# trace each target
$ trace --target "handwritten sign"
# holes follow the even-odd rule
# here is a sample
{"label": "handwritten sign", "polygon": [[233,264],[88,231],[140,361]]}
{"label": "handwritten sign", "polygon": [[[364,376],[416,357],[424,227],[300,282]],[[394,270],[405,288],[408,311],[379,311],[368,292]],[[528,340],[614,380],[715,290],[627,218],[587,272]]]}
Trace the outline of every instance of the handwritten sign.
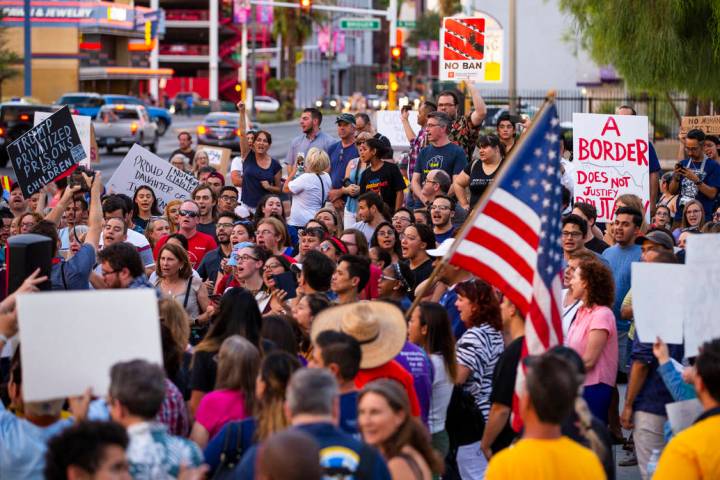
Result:
{"label": "handwritten sign", "polygon": [[[155,291],[151,289],[118,289],[111,290],[49,292],[18,295],[17,303],[23,380],[23,395],[25,402],[44,401],[82,394],[90,386],[99,397],[108,392],[110,368],[117,362],[142,359],[162,365],[159,316]],[[102,311],[102,319],[97,313]]]}
{"label": "handwritten sign", "polygon": [[[388,138],[391,142],[391,146],[409,149],[410,146],[400,117],[401,111],[380,110],[375,113],[375,119],[377,131]],[[417,122],[418,118],[418,111],[409,111],[409,123],[415,135],[420,131],[420,127]]]}
{"label": "handwritten sign", "polygon": [[443,19],[442,26],[440,30],[440,53],[439,68],[441,80],[446,81],[467,81],[483,83],[502,83],[503,43],[503,30],[496,20],[488,15],[481,14],[475,17],[447,17]]}
{"label": "handwritten sign", "polygon": [[147,185],[152,188],[158,200],[158,206],[162,211],[170,200],[191,198],[191,193],[198,184],[197,178],[174,167],[166,161],[135,143],[116,170],[107,185],[115,193],[124,193],[131,197],[139,186]]}
{"label": "handwritten sign", "polygon": [[[92,141],[91,136],[92,124],[92,120],[90,116],[72,115],[72,120],[80,139],[81,143],[86,154],[86,158],[79,162],[79,164],[89,168],[92,159]],[[37,126],[41,122],[49,117],[53,114],[50,112],[41,112],[39,111],[34,113],[34,126]]]}
{"label": "handwritten sign", "polygon": [[7,152],[17,179],[25,198],[29,198],[46,185],[69,174],[79,162],[87,157],[72,119],[69,108],[65,106],[40,123],[29,130],[7,147]]}
{"label": "handwritten sign", "polygon": [[681,120],[681,133],[686,134],[689,130],[696,129],[702,130],[705,134],[720,135],[720,116],[684,116]]}
{"label": "handwritten sign", "polygon": [[204,151],[208,154],[209,165],[225,176],[229,172],[230,157],[232,153],[230,149],[222,147],[216,147],[204,145],[199,145],[196,151]]}
{"label": "handwritten sign", "polygon": [[641,116],[586,114],[574,113],[573,118],[574,140],[574,162],[576,166],[574,173],[574,200],[593,204],[598,210],[598,222],[611,222],[617,197],[624,194],[634,194],[641,198],[646,212],[649,204],[649,150],[647,117]]}

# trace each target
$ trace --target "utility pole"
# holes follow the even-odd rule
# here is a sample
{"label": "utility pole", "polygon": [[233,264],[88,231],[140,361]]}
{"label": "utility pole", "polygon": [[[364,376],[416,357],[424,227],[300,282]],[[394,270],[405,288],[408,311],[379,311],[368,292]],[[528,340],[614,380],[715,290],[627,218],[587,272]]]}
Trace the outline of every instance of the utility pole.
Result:
{"label": "utility pole", "polygon": [[389,35],[388,76],[387,90],[388,94],[388,110],[397,110],[397,80],[395,72],[393,72],[392,66],[393,60],[390,52],[397,44],[397,0],[390,0],[388,8],[387,17],[389,24]]}
{"label": "utility pole", "polygon": [[251,77],[251,90],[250,94],[247,98],[247,101],[250,102],[250,114],[253,121],[256,119],[256,111],[254,99],[256,95],[257,82],[256,73],[256,34],[257,30],[256,27],[255,16],[257,13],[257,5],[255,9],[251,9],[249,18],[250,22],[250,32],[252,36],[251,58],[250,65],[251,69],[250,73]]}
{"label": "utility pole", "polygon": [[509,67],[508,71],[509,87],[509,111],[511,115],[517,115],[517,89],[516,62],[517,58],[516,53],[516,0],[509,0],[509,11],[508,34]]}
{"label": "utility pole", "polygon": [[217,0],[209,0],[209,90],[209,98],[211,105],[211,110],[217,108],[219,79],[219,71],[218,60],[219,53],[218,49],[219,35],[219,8]]}
{"label": "utility pole", "polygon": [[32,97],[32,47],[31,12],[31,0],[24,0],[24,95],[28,97]]}
{"label": "utility pole", "polygon": [[[156,38],[150,40],[153,42],[152,49],[150,53],[150,68],[157,70],[159,67],[159,34],[156,34]],[[159,94],[159,80],[156,78],[151,78],[149,84],[151,96],[156,99],[159,105],[165,106],[161,101]],[[150,0],[150,9],[159,13],[159,0]],[[157,22],[159,23],[160,19],[158,16]]]}

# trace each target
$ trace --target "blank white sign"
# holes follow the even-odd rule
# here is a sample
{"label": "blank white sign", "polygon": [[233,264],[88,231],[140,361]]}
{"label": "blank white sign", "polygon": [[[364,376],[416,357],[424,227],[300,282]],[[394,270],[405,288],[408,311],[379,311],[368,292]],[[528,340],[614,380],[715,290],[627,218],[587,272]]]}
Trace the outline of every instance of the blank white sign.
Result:
{"label": "blank white sign", "polygon": [[24,401],[42,401],[82,394],[90,386],[95,395],[104,395],[108,392],[110,367],[117,362],[140,359],[163,365],[156,293],[151,289],[46,292],[19,295],[17,301],[23,382]]}
{"label": "blank white sign", "polygon": [[668,344],[683,344],[683,324],[686,306],[684,286],[685,282],[686,266],[678,264],[642,263],[634,262],[631,266],[632,303],[634,319],[640,341],[646,343],[652,343],[659,337]]}

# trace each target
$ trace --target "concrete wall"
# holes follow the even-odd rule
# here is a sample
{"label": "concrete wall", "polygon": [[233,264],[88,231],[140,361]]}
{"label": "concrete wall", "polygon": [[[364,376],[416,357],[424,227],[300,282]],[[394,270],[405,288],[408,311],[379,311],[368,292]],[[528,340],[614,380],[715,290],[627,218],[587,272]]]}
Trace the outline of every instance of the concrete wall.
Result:
{"label": "concrete wall", "polygon": [[[79,59],[33,59],[32,64],[33,69],[32,84],[32,96],[42,102],[51,103],[67,92],[77,91],[79,79]],[[34,53],[39,54],[46,53],[72,55],[78,55],[78,28],[58,28],[36,27],[32,29],[32,45]],[[8,42],[7,47],[24,56],[23,28],[12,27],[5,30],[5,35]],[[3,96],[22,96],[24,92],[24,77],[22,73],[17,77],[3,83]],[[22,64],[18,69],[23,70]]]}

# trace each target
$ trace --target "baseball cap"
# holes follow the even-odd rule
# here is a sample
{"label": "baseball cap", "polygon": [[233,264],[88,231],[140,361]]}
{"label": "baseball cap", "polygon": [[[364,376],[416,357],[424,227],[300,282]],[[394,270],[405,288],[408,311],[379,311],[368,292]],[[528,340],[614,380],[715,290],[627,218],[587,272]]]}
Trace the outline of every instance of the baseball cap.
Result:
{"label": "baseball cap", "polygon": [[231,253],[228,258],[227,266],[238,266],[238,254],[241,249],[248,247],[255,247],[254,243],[250,242],[241,242],[235,245],[234,245]]}
{"label": "baseball cap", "polygon": [[646,240],[656,244],[668,250],[672,251],[674,246],[674,240],[669,232],[665,232],[661,230],[652,230],[644,235],[637,237],[634,244],[641,245]]}
{"label": "baseball cap", "polygon": [[355,125],[356,123],[354,115],[353,115],[349,113],[343,113],[339,115],[338,115],[335,122],[336,124],[342,122],[350,124]]}
{"label": "baseball cap", "polygon": [[436,249],[429,249],[425,252],[430,256],[435,257],[444,257],[448,252],[455,240],[454,238],[446,238]]}

